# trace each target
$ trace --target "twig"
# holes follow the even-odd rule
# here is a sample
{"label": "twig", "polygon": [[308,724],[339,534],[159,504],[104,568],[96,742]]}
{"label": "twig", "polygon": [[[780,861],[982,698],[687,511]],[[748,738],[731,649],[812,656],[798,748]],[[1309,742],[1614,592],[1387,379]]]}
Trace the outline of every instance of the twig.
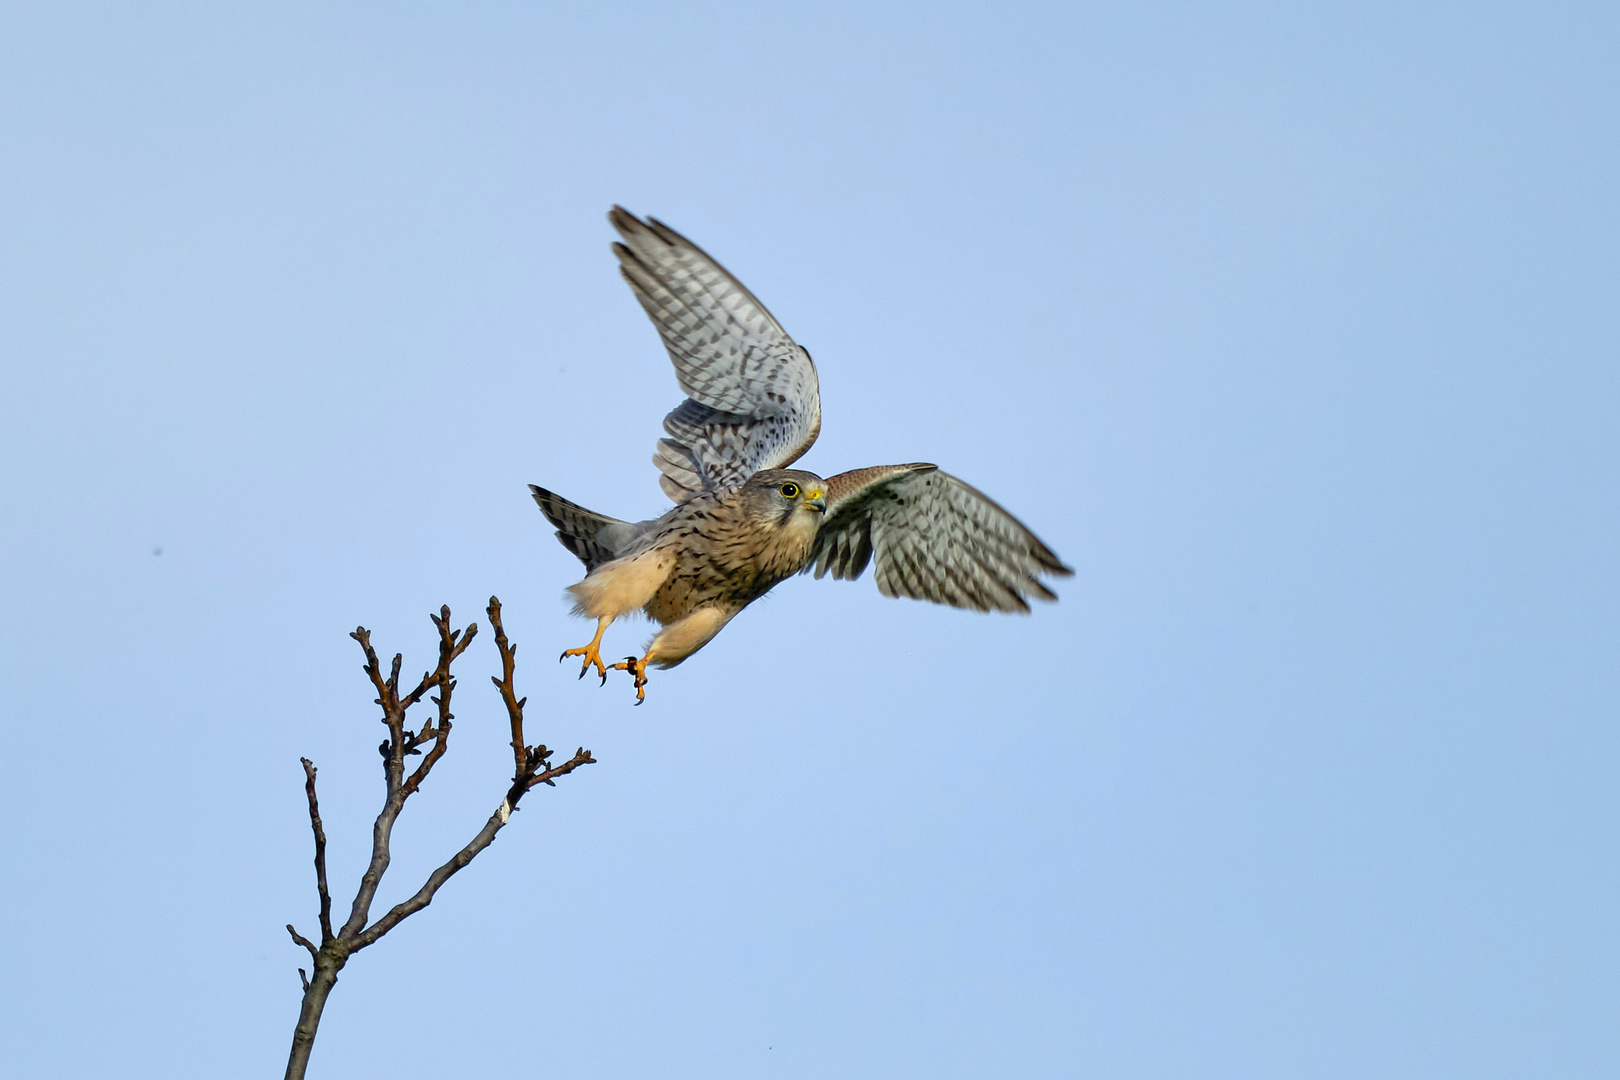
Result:
{"label": "twig", "polygon": [[[449,670],[477,633],[476,623],[459,632],[451,630],[448,606],[432,619],[440,637],[438,665],[402,698],[398,692],[402,655],[396,654],[386,679],[365,627],[360,627],[351,635],[361,645],[366,661],[364,669],[377,692],[388,736],[379,748],[384,762],[386,797],[373,826],[372,855],[363,874],[347,921],[333,933],[325,861],[325,838],[315,789],[316,769],[308,759],[302,759],[314,844],[322,939],[319,949],[288,924],[287,929],[294,941],[307,949],[315,961],[313,978],[299,969],[304,996],[286,1074],[287,1080],[302,1080],[325,1001],[350,956],[374,943],[409,916],[429,905],[438,889],[492,843],[525,793],[538,784],[554,785],[554,780],[596,760],[582,747],[562,765],[549,764],[553,752],[543,745],[527,746],[523,732],[524,699],[516,698],[513,680],[516,648],[506,639],[497,598],[491,597],[488,612],[502,663],[502,676],[493,679],[507,708],[516,770],[505,797],[477,835],[448,861],[435,870],[417,892],[367,927],[370,908],[389,863],[391,831],[408,798],[417,791],[446,751],[453,718],[449,705],[456,683]],[[436,688],[437,717],[413,734],[406,725],[406,712]],[[421,754],[421,745],[433,744],[407,779],[404,769],[405,756]]]}
{"label": "twig", "polygon": [[[404,785],[404,793],[407,797],[415,792],[446,751],[450,731],[454,717],[450,710],[451,695],[456,684],[449,674],[450,663],[466,649],[477,632],[476,624],[469,625],[458,646],[453,632],[449,631],[449,608],[441,607],[441,617],[433,620],[440,634],[440,664],[434,675],[434,682],[442,688],[439,695],[431,699],[438,708],[437,726],[426,725],[419,734],[407,737],[407,752],[415,752],[416,745],[425,739],[432,738],[434,745]],[[428,679],[424,676],[424,682],[415,693],[412,704],[426,687]]]}
{"label": "twig", "polygon": [[517,699],[513,681],[516,647],[508,641],[500,617],[500,605],[497,598],[492,597],[487,613],[494,631],[497,648],[502,660],[502,675],[491,679],[499,690],[508,712],[512,736],[511,744],[514,754],[515,770],[513,784],[503,805],[508,814],[517,807],[518,800],[535,785],[542,783],[555,787],[554,778],[571,772],[582,765],[596,762],[589,751],[581,747],[568,762],[553,768],[548,763],[553,752],[543,744],[532,748],[526,745],[523,727],[526,698]]}
{"label": "twig", "polygon": [[319,921],[323,944],[331,940],[333,936],[330,914],[331,910],[331,900],[328,886],[325,855],[326,839],[319,811],[316,787],[317,770],[309,758],[300,758],[306,777],[306,791],[311,825],[314,836],[315,850],[314,862],[319,900]]}
{"label": "twig", "polygon": [[313,958],[319,959],[319,951],[315,945],[296,931],[292,924],[287,924],[286,928],[295,943],[302,946],[308,950]]}

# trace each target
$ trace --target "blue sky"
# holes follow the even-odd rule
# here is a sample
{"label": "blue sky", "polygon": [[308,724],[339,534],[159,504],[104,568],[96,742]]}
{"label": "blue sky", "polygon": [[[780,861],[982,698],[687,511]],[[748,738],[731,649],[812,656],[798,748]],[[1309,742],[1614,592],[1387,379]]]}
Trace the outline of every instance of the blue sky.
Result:
{"label": "blue sky", "polygon": [[[1620,22],[1607,4],[1059,5],[9,5],[0,17],[0,346],[8,421],[0,427],[0,651],[6,672],[4,1041],[19,1073],[50,1077],[280,1075],[297,1008],[300,953],[280,927],[315,924],[299,755],[319,763],[334,877],[351,893],[379,795],[376,716],[349,630],[362,623],[413,672],[429,665],[438,605],[468,623],[501,596],[536,740],[592,748],[601,763],[534,797],[492,848],[428,908],[343,972],[316,1046],[312,1076],[492,1075],[515,1065],[562,1077],[1601,1077],[1620,1068],[1618,678]],[[932,459],[1014,509],[1078,571],[1032,618],[990,617],[880,598],[871,582],[788,581],[679,670],[654,674],[645,708],[550,661],[589,636],[560,598],[579,570],[527,498],[530,481],[622,518],[663,510],[649,453],[678,391],[655,334],[615,272],[604,213],[614,201],[682,229],[739,275],[819,362],[826,424],[807,469]],[[400,899],[483,823],[510,769],[487,637],[462,659],[456,745],[402,821],[381,903]],[[610,630],[613,655],[642,643],[645,624]]]}

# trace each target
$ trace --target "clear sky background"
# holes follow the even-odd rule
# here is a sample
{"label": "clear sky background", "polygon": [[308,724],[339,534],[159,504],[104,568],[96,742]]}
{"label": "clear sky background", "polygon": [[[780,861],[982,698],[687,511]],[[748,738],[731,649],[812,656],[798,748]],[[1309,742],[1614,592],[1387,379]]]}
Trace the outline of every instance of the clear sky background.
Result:
{"label": "clear sky background", "polygon": [[[314,1051],[315,1077],[1613,1077],[1620,1068],[1620,574],[1620,20],[1612,4],[571,5],[34,4],[0,13],[0,664],[5,669],[2,1044],[15,1076],[280,1076],[307,960],[281,926],[316,931],[300,754],[318,762],[339,904],[351,897],[381,792],[376,711],[349,631],[361,623],[414,674],[432,661],[431,610],[482,623],[488,595],[503,599],[535,738],[602,762],[533,797],[493,847],[431,906],[342,973]],[[616,273],[604,211],[615,201],[688,232],[748,284],[819,361],[826,428],[804,465],[824,474],[880,462],[935,460],[1015,510],[1078,571],[1029,619],[883,600],[871,582],[788,581],[633,707],[627,679],[579,682],[554,657],[590,634],[560,600],[580,570],[528,499],[530,481],[622,518],[666,509],[648,455],[678,392],[656,335]],[[380,905],[401,899],[484,822],[511,771],[487,632],[460,663],[457,743],[402,821]],[[645,623],[610,630],[610,656],[641,645]]]}

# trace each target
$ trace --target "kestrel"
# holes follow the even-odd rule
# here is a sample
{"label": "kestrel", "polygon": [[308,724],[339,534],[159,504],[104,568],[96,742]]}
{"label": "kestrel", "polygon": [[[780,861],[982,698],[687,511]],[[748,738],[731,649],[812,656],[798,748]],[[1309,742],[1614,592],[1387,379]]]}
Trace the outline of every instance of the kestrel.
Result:
{"label": "kestrel", "polygon": [[[674,508],[659,518],[634,524],[595,513],[535,485],[530,490],[561,542],[585,564],[587,576],[571,588],[575,613],[599,620],[593,640],[562,655],[582,657],[581,677],[594,665],[605,685],[608,669],[629,671],[641,704],[649,666],[672,668],[699,650],[750,603],[796,572],[856,580],[872,562],[879,592],[983,611],[1029,612],[1026,597],[1055,600],[1040,575],[1069,576],[1073,571],[1015,517],[971,486],[927,463],[866,467],[826,478],[787,467],[812,447],[821,427],[819,387],[815,365],[750,291],[696,245],[655,219],[641,220],[616,206],[608,218],[624,241],[613,245],[622,273],[662,337],[686,400],[668,415],[653,458]],[[640,657],[605,666],[599,648],[610,623],[640,609],[662,626]]]}

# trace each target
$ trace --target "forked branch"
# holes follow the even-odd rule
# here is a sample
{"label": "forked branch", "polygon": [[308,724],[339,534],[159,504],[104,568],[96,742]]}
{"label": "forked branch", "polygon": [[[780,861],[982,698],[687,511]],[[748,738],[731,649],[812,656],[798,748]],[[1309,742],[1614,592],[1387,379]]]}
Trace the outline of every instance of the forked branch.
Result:
{"label": "forked branch", "polygon": [[[449,708],[456,684],[450,668],[478,633],[476,623],[459,632],[450,629],[450,610],[445,606],[432,619],[439,634],[438,665],[402,697],[398,688],[403,656],[396,654],[385,678],[365,627],[352,633],[365,652],[365,671],[377,692],[388,736],[379,747],[385,771],[385,800],[374,823],[371,855],[343,927],[333,931],[325,855],[326,841],[316,793],[316,767],[302,758],[310,820],[314,838],[321,944],[317,946],[288,925],[293,941],[307,949],[315,962],[312,977],[299,968],[304,994],[286,1074],[288,1080],[304,1077],[324,1003],[349,957],[379,940],[402,921],[430,904],[438,889],[492,843],[525,793],[538,784],[554,785],[554,780],[596,760],[582,747],[566,762],[552,765],[553,752],[544,745],[527,746],[523,730],[525,700],[517,698],[514,687],[515,647],[504,634],[498,599],[492,596],[487,611],[501,659],[502,675],[493,679],[509,715],[515,766],[512,782],[498,807],[471,841],[430,875],[418,891],[367,926],[372,903],[389,864],[392,829],[410,796],[417,791],[446,752],[454,717]],[[409,709],[435,691],[436,716],[413,733],[405,722]],[[407,777],[405,759],[411,755],[423,758]]]}

